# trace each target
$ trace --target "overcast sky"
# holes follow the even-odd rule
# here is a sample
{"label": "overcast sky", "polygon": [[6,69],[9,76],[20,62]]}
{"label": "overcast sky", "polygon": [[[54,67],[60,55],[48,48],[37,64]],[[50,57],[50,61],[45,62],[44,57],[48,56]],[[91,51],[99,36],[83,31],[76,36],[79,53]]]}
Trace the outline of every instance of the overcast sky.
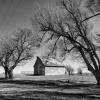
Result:
{"label": "overcast sky", "polygon": [[[34,14],[36,10],[38,5],[42,7],[49,6],[47,5],[54,7],[55,7],[55,3],[56,5],[55,1],[57,0],[0,0],[0,34],[7,34],[15,30],[20,27],[27,27],[31,28],[32,27],[31,22],[31,18],[33,14]],[[98,19],[99,18],[94,19],[96,18],[92,19],[93,20],[91,21],[96,23],[95,26],[94,26],[97,31],[100,31],[100,29],[98,27],[100,23],[100,18]]]}
{"label": "overcast sky", "polygon": [[55,0],[0,0],[0,33],[3,34],[10,32],[11,32],[16,29],[20,27],[31,27],[31,21],[30,19],[34,13],[36,9],[37,4],[38,5],[43,6],[43,7],[48,5],[49,4],[53,5],[54,4],[53,1]]}
{"label": "overcast sky", "polygon": [[[55,1],[57,0],[0,0],[0,34],[4,34],[4,33],[8,34],[6,33],[11,32],[16,29],[20,27],[31,27],[31,20],[30,20],[32,16],[36,10],[37,5],[41,6],[42,7],[48,6],[49,5],[54,7],[55,5]],[[98,19],[97,17],[95,20],[95,18],[91,21],[95,21],[96,22],[95,26],[96,30],[99,30],[98,26],[100,23],[100,21],[98,21],[100,18]]]}

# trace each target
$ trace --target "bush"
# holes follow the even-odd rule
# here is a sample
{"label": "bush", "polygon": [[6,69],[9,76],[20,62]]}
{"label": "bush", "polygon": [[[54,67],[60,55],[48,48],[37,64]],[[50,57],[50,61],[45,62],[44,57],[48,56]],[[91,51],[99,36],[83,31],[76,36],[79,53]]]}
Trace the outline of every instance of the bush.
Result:
{"label": "bush", "polygon": [[82,75],[82,69],[80,68],[78,68],[77,74],[80,75]]}
{"label": "bush", "polygon": [[66,73],[67,71],[68,75],[72,75],[74,71],[74,69],[69,65],[68,65],[64,68],[66,68]]}

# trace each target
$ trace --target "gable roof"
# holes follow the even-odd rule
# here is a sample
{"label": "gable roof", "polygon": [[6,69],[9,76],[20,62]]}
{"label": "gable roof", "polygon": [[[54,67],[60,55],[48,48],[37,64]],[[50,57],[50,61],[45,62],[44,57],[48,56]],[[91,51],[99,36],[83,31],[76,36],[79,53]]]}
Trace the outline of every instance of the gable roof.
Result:
{"label": "gable roof", "polygon": [[46,64],[45,67],[64,67],[66,66],[60,65],[56,63],[49,62],[49,64]]}
{"label": "gable roof", "polygon": [[63,67],[64,69],[65,66],[57,64],[57,63],[50,62],[44,65],[43,61],[37,56],[37,59],[34,65],[34,67],[37,67],[39,64],[43,67],[54,67],[59,68],[57,67],[62,68]]}
{"label": "gable roof", "polygon": [[53,67],[60,68],[64,68],[66,66],[62,66],[58,65],[60,66],[50,65],[45,65],[45,67]]}

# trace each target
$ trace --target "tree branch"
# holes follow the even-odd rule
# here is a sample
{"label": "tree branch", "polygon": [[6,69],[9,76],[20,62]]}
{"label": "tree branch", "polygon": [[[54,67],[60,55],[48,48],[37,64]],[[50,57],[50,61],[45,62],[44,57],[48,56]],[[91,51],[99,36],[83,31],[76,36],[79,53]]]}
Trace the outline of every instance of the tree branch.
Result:
{"label": "tree branch", "polygon": [[96,14],[91,16],[83,20],[82,22],[86,21],[99,15],[100,15],[100,13],[98,13]]}

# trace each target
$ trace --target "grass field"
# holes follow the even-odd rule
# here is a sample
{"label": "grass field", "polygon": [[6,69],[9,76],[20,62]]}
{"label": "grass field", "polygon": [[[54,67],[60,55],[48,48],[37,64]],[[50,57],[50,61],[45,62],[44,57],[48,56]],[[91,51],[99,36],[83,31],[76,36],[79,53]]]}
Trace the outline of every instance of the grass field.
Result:
{"label": "grass field", "polygon": [[95,86],[96,82],[93,76],[81,76],[75,75],[71,76],[65,75],[47,76],[35,76],[25,75],[21,74],[23,75],[15,75],[13,80],[6,80],[2,79],[3,75],[1,75],[0,84],[0,100],[100,100],[100,87]]}

